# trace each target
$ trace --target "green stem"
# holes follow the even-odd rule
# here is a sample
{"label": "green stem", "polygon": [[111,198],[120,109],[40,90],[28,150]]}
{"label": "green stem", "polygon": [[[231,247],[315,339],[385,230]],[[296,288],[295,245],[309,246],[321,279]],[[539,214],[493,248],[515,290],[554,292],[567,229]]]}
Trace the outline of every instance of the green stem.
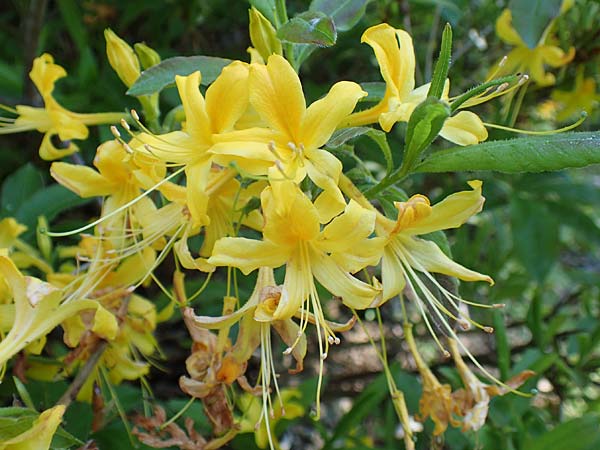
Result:
{"label": "green stem", "polygon": [[404,164],[397,170],[388,176],[384,178],[375,186],[367,190],[364,194],[367,198],[373,198],[377,194],[392,185],[397,183],[406,177],[410,172],[412,168],[412,164]]}

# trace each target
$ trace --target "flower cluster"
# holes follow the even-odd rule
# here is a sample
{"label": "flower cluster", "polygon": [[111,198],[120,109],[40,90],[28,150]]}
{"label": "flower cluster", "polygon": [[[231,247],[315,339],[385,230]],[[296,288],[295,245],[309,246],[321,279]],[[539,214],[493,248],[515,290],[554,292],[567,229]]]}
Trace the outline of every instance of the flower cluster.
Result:
{"label": "flower cluster", "polygon": [[[46,160],[60,159],[78,150],[72,139],[86,139],[89,125],[111,123],[115,139],[99,145],[92,167],[66,162],[54,162],[49,172],[56,181],[82,197],[104,197],[98,220],[70,234],[84,233],[76,246],[62,249],[63,265],[56,271],[17,237],[24,229],[12,218],[0,222],[0,333],[0,363],[3,367],[20,352],[40,354],[50,331],[61,325],[69,351],[53,369],[31,362],[23,376],[54,379],[78,372],[86,374],[77,398],[91,400],[101,379],[113,383],[143,378],[157,349],[153,329],[179,307],[193,341],[186,374],[179,379],[182,391],[203,401],[216,436],[211,446],[222,445],[239,431],[250,431],[249,417],[260,424],[257,438],[262,446],[277,445],[273,422],[286,415],[285,402],[296,396],[278,387],[278,360],[272,340],[275,334],[296,363],[290,373],[302,372],[307,355],[316,354],[320,371],[315,412],[320,413],[319,399],[326,357],[365,310],[406,295],[445,354],[449,345],[467,389],[454,400],[419,359],[411,334],[409,339],[425,385],[421,416],[433,416],[438,434],[450,423],[462,423],[465,429],[478,429],[485,419],[489,395],[504,393],[504,389],[483,386],[460,358],[460,351],[470,354],[458,338],[454,323],[465,329],[472,324],[490,332],[463,313],[465,300],[442,284],[436,274],[493,284],[492,278],[454,262],[429,236],[433,232],[460,227],[483,207],[482,182],[469,181],[470,189],[453,194],[433,205],[424,194],[394,201],[395,215],[386,217],[344,173],[343,164],[326,144],[344,128],[375,125],[389,133],[397,122],[409,122],[414,111],[427,100],[431,85],[415,86],[415,56],[410,35],[385,23],[366,29],[361,40],[372,47],[385,84],[385,94],[373,107],[360,109],[359,103],[370,98],[356,81],[337,81],[322,98],[307,105],[301,81],[294,67],[282,55],[282,46],[269,32],[269,22],[254,9],[252,62],[234,61],[224,67],[214,81],[205,82],[201,71],[173,76],[182,106],[169,125],[158,126],[158,94],[139,96],[145,121],[133,109],[128,117],[121,113],[79,114],[64,109],[52,96],[54,84],[67,73],[47,53],[36,59],[30,75],[44,99],[44,107],[16,106],[16,119],[4,119],[0,133],[34,130],[45,133],[39,154]],[[487,140],[486,124],[473,112],[464,110],[510,90],[507,83],[496,84],[465,100],[443,119],[438,135],[461,146]],[[182,273],[206,273],[207,280],[222,267],[228,278],[221,316],[198,315],[190,305]],[[146,46],[132,48],[110,30],[106,32],[108,60],[126,86],[132,87],[142,70],[160,63],[158,55]],[[177,261],[169,307],[162,311],[135,291],[153,280],[163,288],[153,272],[171,253]],[[238,297],[235,282],[237,268],[245,275],[256,273],[255,287],[249,298]],[[351,319],[339,324],[328,316],[328,299],[342,303]],[[227,395],[235,382],[246,392],[237,403],[248,415],[240,421]],[[62,408],[44,412],[33,428],[60,421]],[[449,98],[450,81],[446,79],[439,102],[449,109],[457,97]],[[249,362],[256,353],[260,356],[259,374],[248,372]],[[307,333],[314,327],[317,349],[309,348]],[[398,404],[399,418],[407,426],[406,404]],[[504,14],[498,24],[507,35],[509,17]],[[435,327],[451,338],[448,344],[437,338]],[[295,404],[286,412],[299,415],[304,409]],[[51,142],[55,135],[66,145],[60,149]],[[405,432],[407,447],[412,448],[411,434]],[[561,56],[561,65],[573,57],[570,53]],[[541,76],[536,65],[531,75]]]}

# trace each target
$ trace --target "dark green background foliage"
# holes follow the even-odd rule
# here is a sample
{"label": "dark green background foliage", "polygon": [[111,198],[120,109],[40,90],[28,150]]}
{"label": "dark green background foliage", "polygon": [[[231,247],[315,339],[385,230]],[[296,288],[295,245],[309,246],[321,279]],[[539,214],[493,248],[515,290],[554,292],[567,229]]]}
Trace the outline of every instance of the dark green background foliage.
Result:
{"label": "dark green background foliage", "polygon": [[[433,155],[399,186],[406,194],[425,193],[434,201],[465,187],[468,179],[484,180],[485,209],[471,223],[448,235],[454,259],[496,279],[494,288],[465,282],[460,288],[463,297],[486,303],[506,303],[504,310],[470,309],[474,320],[496,327],[493,336],[474,330],[463,335],[480,361],[488,367],[497,367],[502,380],[528,368],[538,373],[521,390],[538,394],[529,398],[509,395],[492,400],[487,424],[479,431],[463,433],[451,427],[442,437],[432,438],[433,424],[428,420],[418,439],[418,449],[593,450],[600,447],[600,175],[597,164],[584,169],[532,174],[518,154],[536,154],[542,169],[582,166],[585,161],[559,162],[545,157],[544,137],[531,139],[528,144],[490,143],[473,153],[464,150],[465,161],[455,165],[459,152],[441,150],[451,146],[438,139],[429,151]],[[69,109],[82,112],[121,111],[136,105],[106,60],[103,33],[108,26],[128,42],[146,42],[163,57],[203,55],[248,60],[247,3],[243,1],[200,0],[132,1],[15,0],[1,4],[0,26],[0,104],[39,104],[40,100],[26,75],[33,57],[49,51],[70,75],[57,86],[56,97]],[[431,79],[444,22],[452,24],[454,37],[450,74],[453,95],[484,81],[491,66],[509,50],[494,34],[494,20],[509,2],[486,0],[382,0],[370,2],[358,24],[339,27],[336,45],[309,53],[300,73],[310,101],[323,95],[332,83],[345,78],[363,83],[381,81],[370,47],[359,44],[361,33],[369,26],[383,21],[412,32],[417,58],[417,86]],[[294,420],[285,437],[296,448],[403,448],[397,436],[397,421],[383,377],[373,368],[352,376],[332,369],[324,390],[325,415],[320,423],[308,417],[314,394],[314,374],[309,367],[299,378],[307,415]],[[113,407],[101,432],[90,434],[92,412],[89,405],[76,403],[68,410],[63,430],[54,440],[55,448],[76,447],[93,438],[101,449],[129,449],[134,441],[119,414],[147,411],[152,404],[162,405],[170,418],[188,401],[176,384],[191,342],[176,317],[158,329],[158,339],[165,356],[148,378],[153,394],[135,384],[117,386],[107,395],[106,402]],[[44,215],[56,230],[72,229],[99,212],[98,202],[84,201],[50,181],[47,163],[37,158],[40,134],[0,136],[1,217],[13,216],[30,228],[24,238],[34,245],[37,215]],[[594,0],[581,0],[557,22],[559,45],[576,47],[575,62],[556,71],[558,89],[570,90],[579,65],[600,85],[600,9]],[[364,173],[356,157],[378,161],[381,174],[399,164],[406,126],[397,125],[384,145],[377,133],[356,132],[353,149],[341,141],[332,150],[367,188],[373,179]],[[534,115],[535,107],[549,97],[552,88],[530,88],[517,118],[496,100],[475,109],[486,121],[532,129],[552,129],[560,125]],[[408,356],[393,331],[400,324],[399,305],[393,300],[382,309],[384,324],[392,333],[388,343],[398,387],[406,392],[410,413],[417,413],[420,387],[417,375],[405,363]],[[8,375],[0,386],[0,406],[25,405],[41,410],[54,404],[68,384],[32,382],[16,387]],[[415,328],[428,359],[440,379],[459,389],[459,375],[436,351],[423,327]],[[194,306],[205,314],[219,314],[224,283],[217,279]],[[111,137],[107,127],[94,128],[75,160],[91,162],[98,143]],[[586,135],[562,136],[564,153],[557,157],[570,158],[569,149],[578,145],[598,152],[598,134],[585,141]],[[550,4],[528,28],[520,22],[526,42],[535,42],[545,24],[537,21],[555,14]],[[8,419],[0,415],[0,430],[32,422],[26,409]],[[209,424],[197,402],[180,418],[191,417],[205,431]],[[160,98],[165,112],[177,104],[176,90],[167,87]],[[577,131],[597,131],[600,120],[598,108]],[[377,197],[384,207],[404,193],[391,187]],[[230,448],[254,448],[254,438],[250,434],[236,437]],[[309,2],[293,1],[287,5],[290,18],[309,9]],[[492,131],[489,140],[513,138],[512,133]],[[145,294],[162,305],[167,301],[151,288]],[[529,2],[514,0],[509,6],[516,12]],[[188,276],[190,293],[202,281]],[[381,84],[368,84],[369,92],[381,91]],[[333,349],[343,356],[349,345]],[[314,2],[324,10],[330,2]],[[366,320],[375,318],[367,311]]]}

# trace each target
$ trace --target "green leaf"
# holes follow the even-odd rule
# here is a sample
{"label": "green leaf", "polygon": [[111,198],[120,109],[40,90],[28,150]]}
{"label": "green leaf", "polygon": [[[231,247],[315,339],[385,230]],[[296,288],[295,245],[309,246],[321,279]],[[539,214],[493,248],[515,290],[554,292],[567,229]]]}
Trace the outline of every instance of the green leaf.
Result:
{"label": "green leaf", "polygon": [[22,204],[15,215],[16,219],[20,222],[28,226],[28,232],[34,232],[36,228],[37,218],[42,215],[50,222],[59,214],[68,209],[85,204],[93,200],[92,198],[81,198],[72,192],[60,185],[51,185],[35,192],[26,203]]}
{"label": "green leaf", "polygon": [[2,185],[2,189],[0,197],[0,203],[3,216],[14,216],[22,205],[26,204],[27,200],[37,191],[43,188],[43,178],[41,172],[30,163],[27,163],[11,175],[7,177]]}
{"label": "green leaf", "polygon": [[547,26],[551,20],[558,16],[562,2],[562,0],[512,0],[509,5],[512,15],[512,25],[528,47],[533,49],[537,46]]}
{"label": "green leaf", "polygon": [[511,198],[510,210],[514,250],[517,256],[530,275],[531,275],[539,282],[543,281],[556,261],[559,249],[558,240],[559,223],[556,217],[550,212],[545,204],[516,197]]}
{"label": "green leaf", "polygon": [[449,108],[447,104],[434,97],[429,97],[417,106],[411,115],[407,126],[406,139],[406,148],[402,164],[402,168],[406,171],[410,171],[418,157],[431,143],[438,135],[445,121],[449,116]]}
{"label": "green leaf", "polygon": [[134,96],[149,95],[160,91],[166,87],[174,83],[176,75],[187,76],[194,72],[199,70],[202,75],[201,84],[205,86],[213,82],[218,76],[223,68],[232,62],[231,60],[219,57],[205,56],[191,56],[189,57],[174,57],[166,59],[160,63],[142,72],[138,79],[127,92],[128,95]]}
{"label": "green leaf", "polygon": [[595,450],[600,448],[600,416],[588,413],[582,417],[557,425],[553,430],[540,436],[534,438],[530,438],[530,442],[522,447],[531,450]]}
{"label": "green leaf", "polygon": [[490,170],[509,173],[554,171],[569,168],[577,168],[600,163],[600,132],[574,132],[548,136],[538,136],[495,141],[464,147],[455,147],[434,153],[415,168],[415,172],[444,172]]}
{"label": "green leaf", "polygon": [[438,99],[441,99],[448,74],[451,60],[452,42],[452,27],[447,23],[444,27],[439,57],[436,63],[432,79],[428,93],[428,97],[434,97]]}
{"label": "green leaf", "polygon": [[347,31],[354,27],[364,15],[367,6],[371,0],[312,0],[309,10],[314,11],[321,12],[331,17],[338,31]]}
{"label": "green leaf", "polygon": [[5,442],[14,437],[30,429],[33,423],[39,415],[35,410],[24,408],[9,407],[0,409],[0,442]]}
{"label": "green leaf", "polygon": [[325,47],[334,45],[337,39],[337,32],[332,18],[321,12],[307,11],[291,19],[280,27],[277,32],[277,36],[283,41],[302,44],[314,44],[318,46]]}

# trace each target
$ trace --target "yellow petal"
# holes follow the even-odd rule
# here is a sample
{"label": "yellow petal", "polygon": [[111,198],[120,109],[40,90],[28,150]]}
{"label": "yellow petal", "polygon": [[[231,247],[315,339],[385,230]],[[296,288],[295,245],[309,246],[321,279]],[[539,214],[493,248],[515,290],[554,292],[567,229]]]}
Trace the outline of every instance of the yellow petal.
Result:
{"label": "yellow petal", "polygon": [[267,241],[260,241],[244,238],[239,238],[227,237],[218,240],[215,244],[212,256],[208,259],[208,263],[218,266],[226,266],[239,268],[245,275],[262,266],[275,268],[284,264],[288,258],[289,253],[288,249]]}
{"label": "yellow petal", "polygon": [[212,133],[222,133],[226,131],[231,131],[239,118],[243,115],[247,108],[249,93],[248,89],[249,65],[240,61],[235,61],[223,69],[221,73],[206,91],[206,112],[211,121],[211,129]]}
{"label": "yellow petal", "polygon": [[346,204],[343,196],[338,186],[339,178],[342,171],[342,163],[333,155],[325,150],[314,150],[306,157],[310,158],[305,163],[305,169],[310,179],[319,187],[324,190],[325,195],[321,194],[315,201],[315,206],[319,213],[321,223],[328,222],[345,208]]}
{"label": "yellow petal", "polygon": [[0,443],[0,450],[48,450],[51,444],[52,438],[61,422],[66,406],[62,405],[58,405],[41,413],[29,429],[12,438]]}
{"label": "yellow petal", "polygon": [[210,221],[207,214],[207,209],[209,197],[206,192],[211,164],[210,159],[206,159],[186,166],[186,183],[187,205],[192,217],[192,222],[193,226],[208,224]]}
{"label": "yellow petal", "polygon": [[370,307],[379,302],[381,294],[381,290],[359,280],[343,270],[335,262],[330,256],[322,252],[311,252],[311,264],[315,278],[330,292],[336,296],[341,297],[343,303],[351,308],[360,309],[365,309]]}
{"label": "yellow petal", "polygon": [[406,284],[406,280],[404,274],[404,270],[401,263],[392,246],[386,246],[382,258],[382,283],[383,287],[382,298],[382,302],[386,301],[402,292]]}
{"label": "yellow petal", "polygon": [[463,191],[449,195],[442,201],[436,204],[431,208],[431,212],[425,217],[419,220],[414,221],[411,225],[403,229],[401,233],[409,235],[417,235],[426,234],[434,231],[460,227],[463,224],[473,215],[481,211],[485,199],[481,194],[482,181],[474,180],[468,183],[474,189],[470,191]]}
{"label": "yellow petal", "polygon": [[402,101],[414,88],[415,57],[412,39],[409,34],[402,30],[397,30],[384,23],[370,28],[365,31],[360,42],[365,42],[373,48],[376,57],[379,64],[381,73],[386,83],[386,89],[391,91],[392,95]]}
{"label": "yellow petal", "polygon": [[475,113],[468,111],[462,111],[457,114],[447,119],[444,124],[440,132],[442,137],[456,144],[465,146],[468,145],[473,145],[486,140],[488,136],[488,132],[480,118]]}
{"label": "yellow petal", "polygon": [[[131,165],[126,163],[130,157],[124,149],[122,144],[115,139],[106,142],[102,144],[97,148],[93,163],[100,173],[108,179],[114,181],[121,183],[128,182],[132,172]],[[140,160],[146,155],[141,155],[137,158]],[[156,165],[155,159],[152,163]]]}
{"label": "yellow petal", "polygon": [[300,81],[297,74],[288,62],[282,57],[278,55],[270,55],[266,66],[257,64],[251,66],[250,73],[250,102],[264,121],[272,128],[285,134],[290,141],[299,142],[299,129],[306,110],[306,105]]}
{"label": "yellow petal", "polygon": [[496,21],[496,33],[498,37],[508,44],[515,46],[522,47],[527,47],[523,41],[520,36],[517,32],[512,25],[512,15],[510,9],[503,9],[503,11]]}
{"label": "yellow petal", "polygon": [[311,104],[307,110],[301,125],[301,134],[298,142],[304,144],[306,149],[319,148],[325,144],[339,125],[354,109],[359,99],[367,95],[357,83],[345,81],[337,83],[333,86],[325,97]]}
{"label": "yellow petal", "polygon": [[376,215],[374,211],[367,210],[351,199],[343,213],[334,219],[325,227],[320,236],[318,245],[328,253],[337,252],[346,252],[359,245],[371,235],[374,229]]}
{"label": "yellow petal", "polygon": [[482,274],[469,269],[455,262],[443,253],[439,247],[433,241],[428,241],[413,237],[408,237],[402,240],[402,244],[409,256],[409,263],[418,270],[423,271],[439,273],[455,277],[465,281],[485,281],[493,285],[493,280],[487,275]]}
{"label": "yellow petal", "polygon": [[81,197],[105,196],[112,194],[115,190],[120,189],[123,185],[116,185],[91,168],[86,166],[59,162],[55,162],[51,165],[50,172],[55,180]]}
{"label": "yellow petal", "polygon": [[195,140],[203,145],[209,146],[211,133],[210,118],[207,113],[206,108],[205,101],[199,89],[202,74],[198,71],[186,76],[181,76],[177,75],[175,79],[178,90],[186,116],[184,130]]}
{"label": "yellow petal", "polygon": [[93,332],[100,337],[107,340],[114,340],[118,333],[119,329],[119,325],[115,316],[110,312],[102,306],[98,306],[95,313],[93,326],[92,329]]}
{"label": "yellow petal", "polygon": [[29,74],[31,79],[44,99],[51,97],[51,94],[54,88],[55,82],[59,79],[65,77],[67,74],[64,68],[54,63],[53,57],[49,53],[45,53],[39,57],[34,59],[32,69]]}
{"label": "yellow petal", "polygon": [[285,277],[281,296],[277,307],[273,315],[273,320],[286,320],[292,318],[299,310],[304,300],[308,298],[310,292],[314,285],[311,270],[311,262],[307,259],[303,249],[297,247],[293,253],[287,258]]}
{"label": "yellow petal", "polygon": [[60,149],[56,147],[52,144],[51,138],[54,133],[48,131],[44,136],[41,144],[39,150],[39,154],[42,159],[49,161],[63,158],[74,153],[78,151],[78,146],[72,142],[69,143],[68,147]]}
{"label": "yellow petal", "polygon": [[23,225],[18,223],[13,217],[8,217],[0,220],[0,248],[7,248],[12,247],[18,236],[28,229]]}

